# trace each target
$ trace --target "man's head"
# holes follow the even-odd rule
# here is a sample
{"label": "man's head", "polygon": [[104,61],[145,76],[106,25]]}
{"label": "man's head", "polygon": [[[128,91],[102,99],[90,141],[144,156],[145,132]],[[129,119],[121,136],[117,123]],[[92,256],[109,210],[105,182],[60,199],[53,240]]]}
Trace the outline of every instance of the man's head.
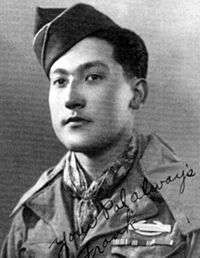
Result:
{"label": "man's head", "polygon": [[[93,24],[92,32],[88,34],[84,24],[85,36],[81,38],[71,35],[73,42],[65,42],[67,36],[56,35],[59,28],[55,29],[48,28],[45,35],[36,36],[35,45],[43,43],[43,48],[36,53],[41,55],[41,63],[46,73],[50,80],[49,103],[53,127],[60,141],[69,149],[82,152],[89,152],[108,147],[124,137],[130,136],[134,120],[133,109],[138,109],[141,103],[143,103],[147,94],[147,89],[145,79],[147,71],[147,63],[148,55],[143,41],[133,32],[123,29],[116,25],[105,16],[100,13],[103,18],[102,23],[109,23],[108,27],[101,27],[101,21],[97,20],[97,25]],[[92,17],[95,9],[89,7],[89,13],[81,15]],[[76,28],[77,23],[70,25],[80,31],[82,24],[79,22],[80,28]],[[56,19],[57,25],[62,24],[64,26],[63,22],[57,21]],[[79,10],[83,7],[87,9],[84,4]],[[100,14],[97,10],[96,15]],[[70,20],[73,20],[73,14]],[[61,30],[65,31],[62,26]],[[76,23],[77,19],[73,22]]]}

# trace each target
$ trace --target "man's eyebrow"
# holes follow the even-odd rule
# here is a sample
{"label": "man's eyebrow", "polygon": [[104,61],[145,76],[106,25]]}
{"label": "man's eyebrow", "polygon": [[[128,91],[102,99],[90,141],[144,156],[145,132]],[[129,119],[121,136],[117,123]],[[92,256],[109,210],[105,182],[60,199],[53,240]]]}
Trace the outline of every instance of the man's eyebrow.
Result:
{"label": "man's eyebrow", "polygon": [[[87,70],[93,67],[98,67],[100,66],[104,68],[109,70],[109,69],[108,65],[101,61],[97,60],[98,61],[93,61],[82,64],[79,66],[78,66],[77,70],[80,72],[84,72],[82,71]],[[71,73],[65,69],[61,68],[58,68],[54,70],[53,73],[53,74],[57,73],[61,74],[68,75]]]}
{"label": "man's eyebrow", "polygon": [[66,69],[60,68],[55,69],[52,73],[53,74],[57,74],[55,73],[66,75],[70,74],[69,73]]}
{"label": "man's eyebrow", "polygon": [[104,68],[109,69],[108,65],[101,61],[97,60],[97,61],[88,62],[79,66],[79,68],[78,68],[80,71],[87,70],[93,67],[100,67],[100,66]]}

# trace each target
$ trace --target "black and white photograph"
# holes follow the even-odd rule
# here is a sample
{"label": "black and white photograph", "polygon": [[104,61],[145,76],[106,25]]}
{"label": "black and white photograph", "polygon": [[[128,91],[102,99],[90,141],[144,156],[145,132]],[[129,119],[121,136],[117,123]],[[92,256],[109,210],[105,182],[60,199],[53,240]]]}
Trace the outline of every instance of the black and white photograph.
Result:
{"label": "black and white photograph", "polygon": [[155,258],[200,258],[200,28],[200,2],[196,0],[112,0],[67,0],[36,0],[30,1],[2,0],[0,4],[0,186],[0,258],[7,258]]}

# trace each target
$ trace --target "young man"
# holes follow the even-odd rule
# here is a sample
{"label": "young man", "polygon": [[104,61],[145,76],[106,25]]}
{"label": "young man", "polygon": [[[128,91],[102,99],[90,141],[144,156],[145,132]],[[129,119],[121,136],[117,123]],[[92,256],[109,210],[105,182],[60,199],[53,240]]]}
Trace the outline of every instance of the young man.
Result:
{"label": "young man", "polygon": [[171,149],[156,135],[143,136],[134,131],[134,113],[145,101],[148,91],[146,80],[148,56],[143,40],[136,34],[119,26],[106,16],[89,5],[79,4],[69,9],[38,9],[34,41],[34,47],[37,57],[50,81],[49,102],[52,124],[58,138],[66,147],[67,153],[57,166],[46,171],[37,182],[21,199],[13,212],[14,219],[2,250],[2,257],[146,257],[196,257],[200,255],[198,244],[200,223],[197,215],[200,211],[199,203],[194,207],[188,196],[188,192],[193,192],[197,175],[186,163],[179,161]]}

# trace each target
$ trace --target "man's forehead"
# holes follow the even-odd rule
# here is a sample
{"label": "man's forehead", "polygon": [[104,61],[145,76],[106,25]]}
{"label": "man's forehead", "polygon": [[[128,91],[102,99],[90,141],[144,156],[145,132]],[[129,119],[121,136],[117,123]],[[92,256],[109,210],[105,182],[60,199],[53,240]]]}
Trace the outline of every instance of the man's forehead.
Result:
{"label": "man's forehead", "polygon": [[92,68],[101,68],[105,70],[109,70],[109,66],[105,63],[103,61],[97,60],[95,61],[87,62],[76,66],[76,67],[72,68],[74,67],[70,66],[70,69],[67,69],[66,65],[65,67],[65,63],[61,64],[60,63],[51,69],[50,74],[50,76],[55,74],[59,74],[68,75],[76,71],[77,72],[81,72],[79,73],[86,71],[84,70],[88,70]]}

